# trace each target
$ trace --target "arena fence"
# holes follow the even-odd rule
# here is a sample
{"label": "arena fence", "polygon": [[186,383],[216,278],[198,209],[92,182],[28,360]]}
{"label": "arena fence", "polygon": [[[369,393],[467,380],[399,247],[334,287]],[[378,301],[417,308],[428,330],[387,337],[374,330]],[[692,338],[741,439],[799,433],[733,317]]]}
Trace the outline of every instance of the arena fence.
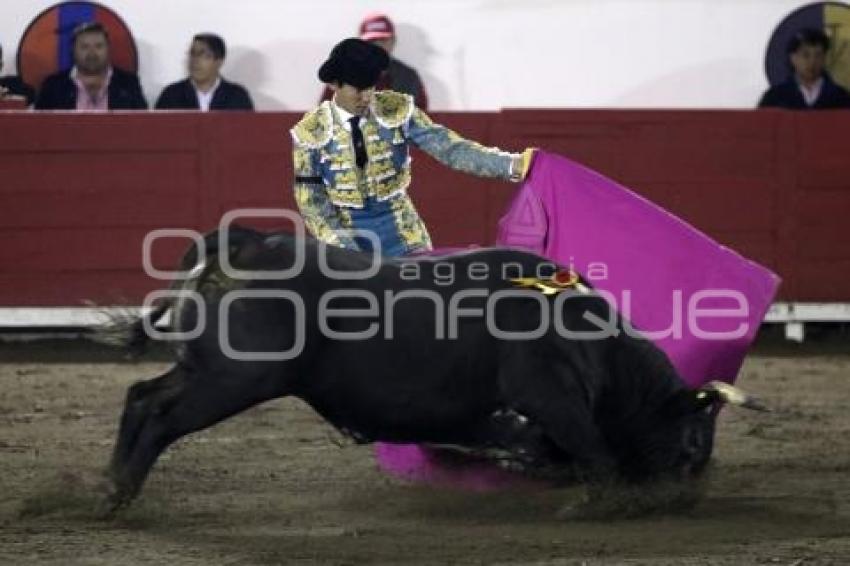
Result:
{"label": "arena fence", "polygon": [[[202,232],[215,227],[224,212],[240,207],[295,208],[291,192],[291,145],[288,130],[300,116],[295,113],[219,114],[162,113],[91,114],[0,112],[0,231],[0,327],[89,325],[98,321],[99,306],[138,305],[146,293],[163,285],[145,275],[140,264],[144,235],[157,228],[188,228]],[[512,150],[533,146],[564,154],[618,181],[668,209],[726,245],[770,267],[784,278],[779,298],[766,321],[785,324],[790,338],[801,339],[807,321],[850,321],[850,249],[845,216],[850,208],[850,116],[849,112],[545,110],[511,109],[496,113],[434,113],[434,119],[480,142]],[[494,241],[497,223],[515,191],[516,185],[466,176],[446,169],[420,152],[415,152],[412,194],[438,246],[485,245]],[[153,249],[154,263],[163,270],[172,267],[188,242],[174,238]],[[272,228],[268,220],[247,223]]]}

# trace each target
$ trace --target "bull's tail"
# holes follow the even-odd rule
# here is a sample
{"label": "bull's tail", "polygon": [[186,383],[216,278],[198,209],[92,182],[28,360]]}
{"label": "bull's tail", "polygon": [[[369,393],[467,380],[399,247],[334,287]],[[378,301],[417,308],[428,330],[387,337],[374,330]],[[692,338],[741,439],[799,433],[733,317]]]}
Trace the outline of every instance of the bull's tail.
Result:
{"label": "bull's tail", "polygon": [[[171,315],[170,326],[172,330],[179,330],[181,323],[180,319],[182,302],[178,292],[161,299],[153,309],[139,316],[128,313],[105,313],[107,323],[96,329],[93,335],[93,341],[125,349],[131,357],[136,357],[144,353],[155,337],[150,336],[147,329],[152,328],[170,311]],[[187,250],[180,263],[180,270],[189,274],[186,278],[176,278],[170,286],[171,291],[193,290],[199,280],[204,278],[206,270],[219,252],[231,254],[246,247],[250,244],[262,244],[267,236],[257,231],[233,225],[228,232],[227,250],[220,250],[219,231],[214,231],[204,236],[205,257],[199,257],[199,251],[194,242]]]}
{"label": "bull's tail", "polygon": [[106,322],[95,328],[88,338],[94,342],[121,349],[126,351],[130,357],[137,357],[144,353],[152,339],[148,334],[146,329],[158,323],[173,306],[174,301],[169,298],[161,301],[155,308],[140,316],[127,310],[117,312],[113,309],[102,312]]}
{"label": "bull's tail", "polygon": [[173,299],[165,299],[157,306],[149,312],[136,319],[129,328],[126,339],[125,346],[130,356],[136,357],[144,353],[147,347],[152,339],[145,328],[151,328],[159,322],[174,305]]}

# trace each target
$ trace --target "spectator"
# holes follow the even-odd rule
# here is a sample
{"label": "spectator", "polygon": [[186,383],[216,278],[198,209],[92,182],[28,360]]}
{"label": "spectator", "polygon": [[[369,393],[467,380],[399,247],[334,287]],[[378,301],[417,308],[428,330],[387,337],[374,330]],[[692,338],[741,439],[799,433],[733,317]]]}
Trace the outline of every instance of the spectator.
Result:
{"label": "spectator", "polygon": [[164,89],[156,103],[156,109],[182,109],[207,111],[212,110],[254,110],[253,102],[247,90],[241,85],[224,80],[220,72],[226,56],[226,46],[224,40],[217,35],[209,33],[195,35],[190,46],[188,67],[189,75],[187,79],[171,84]]}
{"label": "spectator", "polygon": [[109,39],[107,31],[100,23],[88,22],[79,25],[73,32],[72,42],[74,66],[69,70],[56,73],[46,78],[37,97],[35,108],[42,110],[73,110],[96,111],[119,110],[144,110],[148,107],[136,74],[111,66]]}
{"label": "spectator", "polygon": [[825,70],[825,58],[830,46],[830,41],[823,31],[816,29],[805,29],[796,33],[788,45],[788,53],[794,73],[788,80],[772,87],[764,94],[759,103],[759,108],[772,107],[792,109],[823,109],[850,108],[850,94],[840,86],[836,84]]}
{"label": "spectator", "polygon": [[[381,76],[376,86],[376,90],[392,90],[410,95],[414,97],[415,106],[424,111],[428,111],[428,97],[424,86],[416,70],[391,56],[396,43],[396,38],[394,26],[391,20],[384,14],[371,14],[362,21],[359,29],[360,39],[373,43],[383,48],[390,56],[390,63],[386,70]],[[334,92],[327,86],[323,93],[321,100],[331,100]]]}
{"label": "spectator", "polygon": [[374,239],[351,233],[352,229],[373,233],[384,256],[399,256],[432,249],[430,236],[407,191],[411,181],[410,145],[416,146],[450,168],[481,177],[520,181],[526,176],[534,150],[514,154],[481,146],[434,122],[414,104],[412,96],[392,91],[375,91],[375,85],[390,61],[386,51],[371,43],[352,37],[338,44],[318,72],[319,79],[330,86],[334,94],[332,101],[325,101],[302,118],[292,130],[295,198],[309,231],[318,239],[329,244],[362,251],[375,250]]}
{"label": "spectator", "polygon": [[[27,107],[33,103],[35,97],[35,93],[34,89],[25,83],[17,76],[9,76],[5,77],[0,77],[0,100],[5,100],[20,99],[25,100]],[[2,45],[0,45],[0,72],[3,68],[3,52]]]}

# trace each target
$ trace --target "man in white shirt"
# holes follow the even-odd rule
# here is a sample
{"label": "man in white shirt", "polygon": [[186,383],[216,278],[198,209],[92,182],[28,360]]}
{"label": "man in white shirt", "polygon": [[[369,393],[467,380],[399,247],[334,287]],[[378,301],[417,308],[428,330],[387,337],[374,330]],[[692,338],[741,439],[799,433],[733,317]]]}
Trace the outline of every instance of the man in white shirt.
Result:
{"label": "man in white shirt", "polygon": [[827,109],[850,108],[850,94],[843,88],[835,83],[825,69],[826,63],[826,54],[830,46],[830,41],[823,31],[816,29],[806,29],[798,31],[789,43],[788,49],[789,59],[794,73],[786,82],[775,85],[764,94],[759,104],[760,108],[771,107],[794,109]]}
{"label": "man in white shirt", "polygon": [[208,111],[213,110],[243,110],[250,111],[254,109],[252,100],[247,90],[241,85],[227,81],[220,74],[226,55],[226,46],[224,41],[219,35],[209,33],[195,35],[190,46],[188,67],[189,75],[187,79],[171,84],[164,89],[155,105],[156,109],[175,109]]}

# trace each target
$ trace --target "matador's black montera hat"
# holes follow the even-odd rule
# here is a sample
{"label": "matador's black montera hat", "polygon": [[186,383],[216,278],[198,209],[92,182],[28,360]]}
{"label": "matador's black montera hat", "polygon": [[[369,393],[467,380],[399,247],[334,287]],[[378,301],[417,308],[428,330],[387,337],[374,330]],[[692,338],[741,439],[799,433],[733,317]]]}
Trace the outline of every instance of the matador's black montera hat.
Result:
{"label": "matador's black montera hat", "polygon": [[328,58],[319,69],[318,74],[319,79],[325,83],[337,82],[350,85],[360,89],[372,87],[376,85],[381,74],[389,65],[389,56],[385,50],[379,46],[356,38],[348,38],[337,44],[332,50]]}

